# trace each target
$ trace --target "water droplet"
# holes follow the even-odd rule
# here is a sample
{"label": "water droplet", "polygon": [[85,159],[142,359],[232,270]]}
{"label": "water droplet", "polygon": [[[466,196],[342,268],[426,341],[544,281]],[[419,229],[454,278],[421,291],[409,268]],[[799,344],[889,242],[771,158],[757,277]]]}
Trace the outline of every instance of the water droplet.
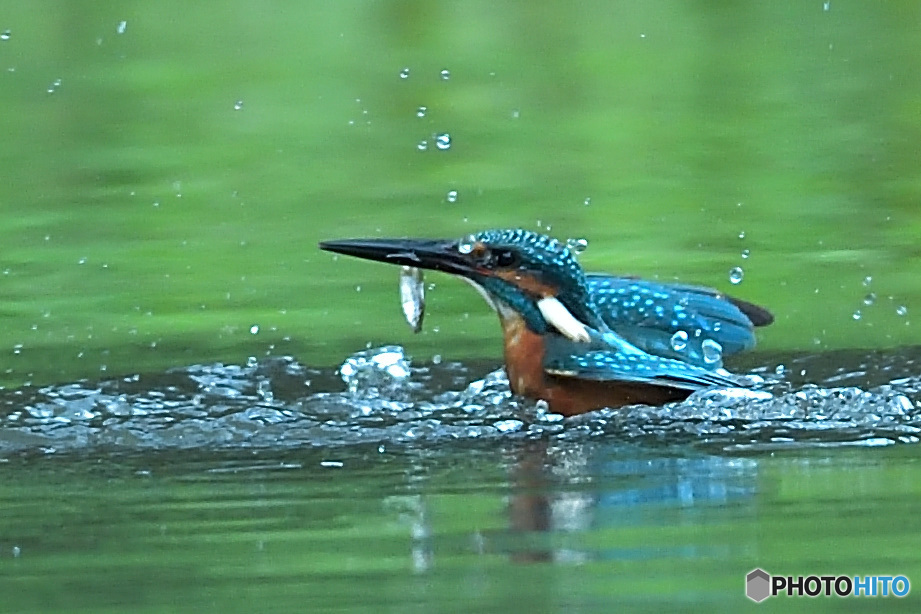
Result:
{"label": "water droplet", "polygon": [[687,346],[688,336],[687,332],[680,330],[673,334],[670,340],[670,344],[673,350],[680,352],[684,350]]}
{"label": "water droplet", "polygon": [[584,205],[586,206],[590,206],[591,204],[591,199],[590,197],[586,197],[583,202]]}
{"label": "water droplet", "polygon": [[377,449],[380,454],[383,454],[385,451],[385,446],[382,444],[380,444]]}
{"label": "water droplet", "polygon": [[518,119],[520,116],[520,111],[516,109],[512,111],[511,116],[514,119]]}
{"label": "water droplet", "polygon": [[877,298],[876,294],[872,292],[870,292],[864,297],[863,302],[866,305],[870,305],[874,304]]}
{"label": "water droplet", "polygon": [[445,69],[444,69],[440,71],[440,76],[442,80],[447,80],[450,78],[450,74],[449,70]]}
{"label": "water droplet", "polygon": [[571,238],[566,241],[566,245],[569,250],[576,254],[580,254],[584,252],[588,247],[588,243],[587,239],[583,238]]}
{"label": "water droplet", "polygon": [[435,142],[437,149],[444,151],[450,149],[452,143],[451,141],[451,137],[449,133],[442,133],[435,136]]}
{"label": "water droplet", "polygon": [[401,79],[405,79],[409,78],[410,70],[407,66],[400,71],[399,75]]}
{"label": "water droplet", "polygon": [[447,192],[446,199],[448,203],[453,203],[457,202],[458,198],[458,191],[456,190],[451,190]]}
{"label": "water droplet", "polygon": [[12,550],[12,554],[14,558],[19,558],[21,554],[21,548],[18,546],[13,546]]}
{"label": "water droplet", "polygon": [[722,358],[722,346],[714,340],[710,339],[705,339],[701,345],[704,361],[709,364],[719,363]]}
{"label": "water droplet", "polygon": [[830,9],[830,1],[825,1],[823,4],[823,11],[828,12]]}
{"label": "water droplet", "polygon": [[852,318],[855,320],[860,320],[862,316],[862,312],[858,309],[852,314]]}
{"label": "water droplet", "polygon": [[476,238],[472,235],[468,235],[461,240],[458,245],[458,252],[465,255],[472,253],[476,242]]}
{"label": "water droplet", "polygon": [[737,285],[743,280],[744,272],[742,268],[737,266],[732,268],[729,272],[729,280],[731,284]]}
{"label": "water droplet", "polygon": [[127,20],[123,20],[118,23],[116,31],[120,35],[125,33],[127,25]]}
{"label": "water droplet", "polygon": [[907,315],[908,311],[907,307],[904,305],[899,305],[896,310],[896,314],[903,317]]}
{"label": "water droplet", "polygon": [[254,324],[249,329],[251,334],[255,335],[259,333],[260,328],[258,324]]}
{"label": "water droplet", "polygon": [[5,41],[6,41],[10,40],[11,36],[11,30],[7,29],[0,32],[0,40]]}
{"label": "water droplet", "polygon": [[242,109],[244,104],[242,100],[237,100],[234,104],[233,108],[238,111]]}
{"label": "water droplet", "polygon": [[427,112],[427,107],[425,106],[419,106],[416,112],[416,116],[420,118],[425,117],[425,116]]}
{"label": "water droplet", "polygon": [[82,265],[86,263],[87,262],[87,258],[86,257],[82,257],[78,260],[78,264]]}
{"label": "water droplet", "polygon": [[738,236],[738,237],[740,240],[745,238],[746,234],[744,230],[742,232],[741,230]]}
{"label": "water droplet", "polygon": [[747,259],[750,255],[750,251],[749,249],[745,249],[741,252],[741,256],[743,259]]}
{"label": "water droplet", "polygon": [[417,145],[417,150],[422,151],[426,151],[428,148],[428,141],[426,140],[421,140]]}
{"label": "water droplet", "polygon": [[47,93],[52,94],[60,87],[62,83],[62,79],[57,79],[47,88]]}
{"label": "water droplet", "polygon": [[868,287],[872,282],[872,276],[866,276],[863,281],[863,286]]}
{"label": "water droplet", "polygon": [[440,365],[442,362],[442,356],[439,354],[435,354],[432,359],[432,363],[435,365]]}
{"label": "water droplet", "polygon": [[783,376],[785,372],[785,367],[783,364],[779,364],[774,370],[775,374],[779,376]]}

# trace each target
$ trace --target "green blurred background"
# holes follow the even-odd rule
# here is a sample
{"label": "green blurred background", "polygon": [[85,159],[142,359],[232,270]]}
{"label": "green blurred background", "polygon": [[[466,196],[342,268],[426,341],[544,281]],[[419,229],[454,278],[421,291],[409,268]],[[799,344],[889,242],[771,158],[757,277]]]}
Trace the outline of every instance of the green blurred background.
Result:
{"label": "green blurred background", "polygon": [[[555,3],[433,2],[0,2],[0,293],[3,385],[130,373],[216,360],[239,362],[249,355],[292,354],[311,365],[334,365],[366,344],[403,343],[418,359],[499,356],[495,318],[465,286],[433,274],[425,334],[413,338],[399,316],[395,270],[318,252],[320,239],[383,235],[457,236],[488,227],[520,226],[589,240],[586,268],[707,284],[771,306],[779,320],[762,335],[761,348],[784,351],[918,344],[919,335],[912,321],[921,305],[921,274],[917,238],[921,232],[921,5],[913,1],[706,2],[684,1]],[[742,265],[745,279],[733,288],[727,272]],[[451,134],[450,150],[434,147],[437,133]]]}

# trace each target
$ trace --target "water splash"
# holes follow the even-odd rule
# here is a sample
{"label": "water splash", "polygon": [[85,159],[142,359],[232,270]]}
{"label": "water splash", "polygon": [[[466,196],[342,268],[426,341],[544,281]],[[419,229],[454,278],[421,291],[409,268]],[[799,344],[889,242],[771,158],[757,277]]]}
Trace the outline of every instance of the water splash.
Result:
{"label": "water splash", "polygon": [[[869,355],[828,354],[783,358],[790,368],[758,367],[751,372],[763,381],[754,389],[712,389],[695,393],[686,401],[659,407],[640,406],[593,412],[566,420],[544,406],[512,396],[504,373],[444,360],[437,364],[415,365],[400,346],[386,346],[350,355],[337,370],[309,368],[288,357],[249,360],[245,365],[198,365],[156,374],[42,387],[28,387],[0,392],[0,455],[31,453],[46,454],[80,451],[129,451],[172,449],[278,449],[362,445],[393,447],[521,438],[580,441],[602,437],[653,445],[663,442],[722,450],[755,450],[810,446],[883,445],[918,442],[921,437],[921,350]],[[812,373],[812,384],[803,373]]]}

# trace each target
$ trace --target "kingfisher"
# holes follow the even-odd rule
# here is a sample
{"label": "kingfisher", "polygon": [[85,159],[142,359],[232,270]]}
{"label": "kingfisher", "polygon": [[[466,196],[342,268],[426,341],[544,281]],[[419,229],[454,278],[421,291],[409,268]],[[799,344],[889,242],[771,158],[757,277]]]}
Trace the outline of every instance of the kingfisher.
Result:
{"label": "kingfisher", "polygon": [[585,272],[568,245],[541,233],[520,229],[485,230],[457,239],[370,238],[321,241],[319,249],[360,258],[450,274],[471,284],[498,315],[502,329],[505,367],[513,394],[546,402],[552,412],[570,416],[602,408],[616,408],[637,404],[658,405],[684,399],[697,390],[713,387],[739,387],[748,382],[723,368],[722,358],[755,346],[754,327],[770,325],[774,318],[766,308],[728,296],[709,287],[644,280],[640,278]]}

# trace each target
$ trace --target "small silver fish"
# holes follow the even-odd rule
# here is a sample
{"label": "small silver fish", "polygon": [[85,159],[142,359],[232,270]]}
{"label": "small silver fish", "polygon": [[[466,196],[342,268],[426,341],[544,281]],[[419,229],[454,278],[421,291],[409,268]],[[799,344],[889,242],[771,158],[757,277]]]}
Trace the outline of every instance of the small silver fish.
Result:
{"label": "small silver fish", "polygon": [[423,271],[417,268],[408,266],[401,266],[399,285],[401,305],[404,316],[414,333],[421,332],[425,308]]}

